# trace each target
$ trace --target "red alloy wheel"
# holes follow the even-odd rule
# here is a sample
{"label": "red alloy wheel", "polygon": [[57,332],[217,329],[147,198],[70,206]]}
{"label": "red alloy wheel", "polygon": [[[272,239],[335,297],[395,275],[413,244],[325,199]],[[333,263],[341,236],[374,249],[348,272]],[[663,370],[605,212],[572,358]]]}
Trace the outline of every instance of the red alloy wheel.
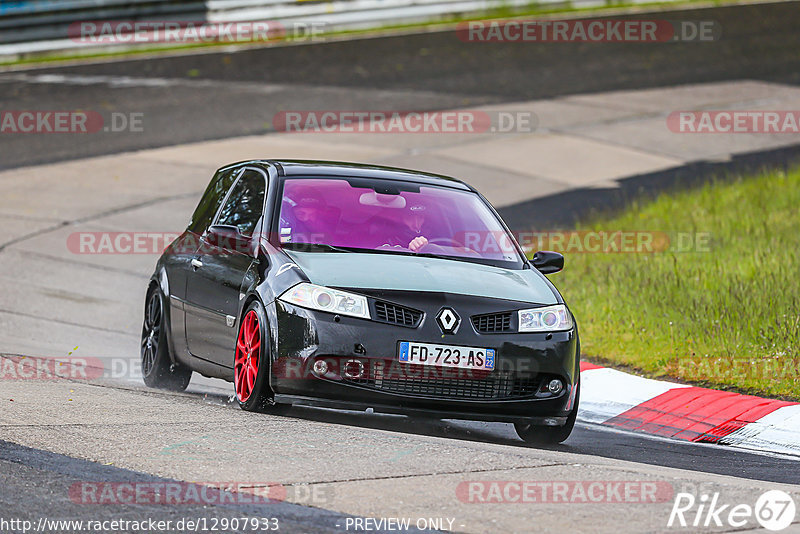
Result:
{"label": "red alloy wheel", "polygon": [[236,348],[234,370],[234,383],[237,396],[240,402],[246,402],[252,394],[254,389],[258,370],[260,350],[260,327],[256,310],[250,310],[245,316],[241,325]]}

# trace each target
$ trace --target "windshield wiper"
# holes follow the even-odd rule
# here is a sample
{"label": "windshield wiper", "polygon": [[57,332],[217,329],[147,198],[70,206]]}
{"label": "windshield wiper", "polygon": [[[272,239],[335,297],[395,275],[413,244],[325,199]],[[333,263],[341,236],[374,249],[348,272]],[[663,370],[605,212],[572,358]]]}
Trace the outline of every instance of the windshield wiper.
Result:
{"label": "windshield wiper", "polygon": [[348,253],[354,251],[322,243],[288,242],[290,243],[283,243],[281,248],[304,252],[335,252]]}

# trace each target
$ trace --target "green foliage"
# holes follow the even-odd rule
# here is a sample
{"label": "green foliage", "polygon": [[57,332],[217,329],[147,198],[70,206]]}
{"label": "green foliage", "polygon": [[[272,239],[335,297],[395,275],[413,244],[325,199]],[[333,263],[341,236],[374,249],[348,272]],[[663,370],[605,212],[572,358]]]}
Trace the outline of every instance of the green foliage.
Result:
{"label": "green foliage", "polygon": [[800,180],[800,170],[786,174],[779,172],[728,182],[713,182],[699,189],[673,194],[664,194],[651,202],[631,207],[621,215],[585,226],[582,230],[625,230],[676,233],[710,234],[709,246],[686,252],[675,251],[675,242],[666,251],[647,253],[566,253],[566,270],[552,277],[569,303],[579,323],[583,352],[616,363],[633,366],[653,375],[671,376],[684,380],[790,398],[800,398]]}

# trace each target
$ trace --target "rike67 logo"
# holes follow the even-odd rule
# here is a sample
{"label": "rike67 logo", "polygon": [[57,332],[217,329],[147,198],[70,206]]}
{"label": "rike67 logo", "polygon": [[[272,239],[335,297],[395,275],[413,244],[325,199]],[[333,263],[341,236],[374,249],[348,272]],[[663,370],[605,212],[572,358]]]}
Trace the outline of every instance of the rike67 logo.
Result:
{"label": "rike67 logo", "polygon": [[667,525],[669,527],[682,527],[687,528],[728,526],[738,528],[748,525],[754,526],[753,519],[766,530],[779,531],[788,527],[795,520],[796,506],[793,497],[782,490],[770,490],[759,496],[754,505],[723,503],[718,492],[711,495],[703,493],[698,499],[693,493],[677,492]]}

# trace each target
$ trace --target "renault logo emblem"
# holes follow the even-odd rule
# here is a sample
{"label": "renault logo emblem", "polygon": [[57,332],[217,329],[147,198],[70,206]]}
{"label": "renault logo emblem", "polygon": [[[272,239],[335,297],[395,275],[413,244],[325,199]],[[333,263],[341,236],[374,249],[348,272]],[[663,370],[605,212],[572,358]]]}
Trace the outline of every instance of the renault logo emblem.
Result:
{"label": "renault logo emblem", "polygon": [[455,332],[460,322],[460,318],[454,310],[450,308],[442,308],[436,317],[436,320],[443,333],[451,334]]}

